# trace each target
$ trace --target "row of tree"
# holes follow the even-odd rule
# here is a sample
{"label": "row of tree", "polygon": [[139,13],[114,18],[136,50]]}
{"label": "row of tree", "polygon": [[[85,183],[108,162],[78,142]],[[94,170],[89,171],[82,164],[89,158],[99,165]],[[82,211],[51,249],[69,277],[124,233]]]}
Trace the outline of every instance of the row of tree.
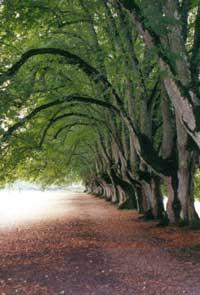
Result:
{"label": "row of tree", "polygon": [[[152,0],[133,0],[129,1],[97,0],[52,1],[38,0],[32,2],[12,0],[12,13],[9,0],[2,0],[0,6],[1,17],[4,21],[1,26],[0,42],[2,46],[0,83],[1,109],[1,180],[2,184],[20,177],[46,184],[52,183],[63,183],[78,179],[83,180],[88,191],[117,204],[119,208],[135,208],[147,218],[159,219],[164,224],[171,222],[187,224],[198,222],[199,218],[194,208],[194,177],[199,165],[200,126],[200,3],[195,0]],[[168,197],[166,211],[163,204],[163,193]]]}

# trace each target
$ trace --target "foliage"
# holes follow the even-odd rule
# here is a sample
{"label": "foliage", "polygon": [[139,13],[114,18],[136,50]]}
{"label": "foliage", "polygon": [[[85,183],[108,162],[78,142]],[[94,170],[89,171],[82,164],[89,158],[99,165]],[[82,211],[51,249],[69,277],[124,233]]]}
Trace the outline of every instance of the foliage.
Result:
{"label": "foliage", "polygon": [[200,199],[200,171],[199,168],[196,172],[194,180],[194,193],[195,199],[196,197],[199,201]]}

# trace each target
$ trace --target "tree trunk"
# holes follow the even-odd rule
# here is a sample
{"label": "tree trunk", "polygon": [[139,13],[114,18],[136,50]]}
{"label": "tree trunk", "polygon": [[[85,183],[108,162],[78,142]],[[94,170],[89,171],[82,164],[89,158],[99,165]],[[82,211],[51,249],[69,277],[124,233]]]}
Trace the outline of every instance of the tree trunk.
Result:
{"label": "tree trunk", "polygon": [[179,223],[180,219],[180,203],[178,199],[178,182],[177,175],[178,171],[177,166],[177,157],[175,156],[177,152],[175,148],[176,144],[176,128],[174,115],[172,114],[170,101],[169,100],[165,89],[163,83],[161,86],[161,92],[162,96],[161,107],[163,126],[163,133],[161,151],[163,159],[170,159],[174,164],[174,168],[171,172],[171,176],[164,177],[164,181],[166,185],[168,194],[167,209],[167,213],[170,223]]}
{"label": "tree trunk", "polygon": [[181,215],[183,222],[187,224],[195,222],[199,219],[194,207],[193,186],[193,181],[195,170],[195,153],[192,149],[193,142],[188,136],[185,130],[181,124],[179,119],[177,116],[177,137],[179,162],[178,179],[179,180],[178,187],[178,197],[181,203]]}
{"label": "tree trunk", "polygon": [[141,194],[140,196],[142,197],[141,204],[142,202],[142,207],[144,211],[144,219],[147,220],[151,220],[156,218],[153,213],[152,191],[151,184],[143,180],[141,183]]}
{"label": "tree trunk", "polygon": [[175,174],[174,176],[167,177],[166,176],[165,181],[167,188],[168,194],[167,209],[167,213],[170,223],[174,223],[178,224],[180,222],[180,218],[181,206],[180,202],[178,198],[178,181],[176,173]]}
{"label": "tree trunk", "polygon": [[142,186],[136,188],[137,201],[138,207],[138,211],[140,214],[144,214],[145,212],[146,205],[144,203],[144,198],[145,198],[142,188]]}
{"label": "tree trunk", "polygon": [[165,212],[164,208],[162,192],[161,191],[161,187],[160,178],[156,176],[155,175],[152,179],[151,183],[152,191],[152,209],[153,215],[154,215],[156,219],[160,219],[161,220],[165,218]]}
{"label": "tree trunk", "polygon": [[[166,73],[168,73],[168,78],[164,79],[165,86],[171,100],[182,124],[187,132],[193,139],[200,148],[200,123],[199,116],[200,104],[198,94],[196,90],[193,86],[193,82],[191,79],[191,74],[190,70],[191,66],[184,46],[184,39],[182,35],[182,30],[178,7],[178,1],[171,0],[165,1],[165,15],[170,19],[175,20],[168,29],[171,34],[168,34],[168,46],[157,38],[157,34],[148,26],[148,22],[144,22],[143,12],[137,4],[133,1],[123,0],[119,2],[130,12],[130,15],[140,35],[142,35],[145,43],[149,48],[156,47],[160,61],[161,69]],[[170,51],[176,54],[181,53],[180,58],[176,62],[176,68],[175,70],[173,60],[166,59]],[[185,81],[181,78],[184,76],[188,78]]]}

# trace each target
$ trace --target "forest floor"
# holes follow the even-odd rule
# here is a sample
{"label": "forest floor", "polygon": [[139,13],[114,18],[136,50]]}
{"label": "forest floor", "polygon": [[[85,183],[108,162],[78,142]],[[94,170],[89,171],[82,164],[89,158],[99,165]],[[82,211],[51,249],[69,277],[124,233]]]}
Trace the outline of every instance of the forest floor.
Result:
{"label": "forest floor", "polygon": [[51,295],[55,294],[78,295],[177,295],[200,295],[200,232],[187,230],[174,227],[158,228],[154,222],[143,222],[135,211],[119,211],[113,205],[102,200],[86,194],[72,194],[65,197],[50,200],[50,207],[35,219],[16,223],[9,227],[0,227],[0,295],[12,295],[16,294],[25,295]]}

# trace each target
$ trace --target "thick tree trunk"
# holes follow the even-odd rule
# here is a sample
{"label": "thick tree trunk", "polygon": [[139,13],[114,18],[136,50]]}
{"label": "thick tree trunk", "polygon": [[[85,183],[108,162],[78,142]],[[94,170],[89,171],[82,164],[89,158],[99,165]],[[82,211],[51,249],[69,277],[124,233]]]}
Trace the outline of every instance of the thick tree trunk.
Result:
{"label": "thick tree trunk", "polygon": [[166,177],[165,180],[166,185],[168,193],[167,209],[167,213],[170,223],[174,223],[178,224],[180,222],[180,218],[181,206],[180,202],[178,198],[178,181],[176,173],[175,172],[174,176]]}
{"label": "thick tree trunk", "polygon": [[110,201],[114,204],[118,203],[119,201],[117,188],[115,184],[114,180],[112,176],[112,172],[111,174],[110,169],[108,169],[108,174],[111,181],[112,191],[112,193]]}
{"label": "thick tree trunk", "polygon": [[144,195],[143,191],[142,186],[138,187],[137,186],[136,191],[137,199],[138,211],[140,214],[144,214],[145,212],[146,204],[144,204],[145,195]]}
{"label": "thick tree trunk", "polygon": [[135,192],[133,186],[129,183],[123,180],[121,180],[120,183],[121,184],[117,186],[120,192],[120,195],[121,197],[119,201],[118,208],[121,209],[137,209],[137,202]]}
{"label": "thick tree trunk", "polygon": [[177,175],[178,171],[177,166],[177,157],[175,156],[177,152],[175,148],[176,142],[176,128],[174,115],[172,113],[171,109],[171,105],[164,87],[164,85],[161,85],[161,92],[162,96],[161,107],[163,126],[163,134],[161,150],[162,156],[165,159],[171,159],[174,164],[174,170],[170,172],[172,176],[164,177],[164,182],[165,182],[168,194],[167,209],[167,215],[170,223],[179,223],[180,219],[180,203],[178,199],[178,180]]}
{"label": "thick tree trunk", "polygon": [[189,170],[187,166],[186,168],[187,163],[186,165],[180,165],[179,174],[179,188],[178,193],[181,204],[181,216],[185,224],[195,223],[200,220],[194,206],[193,188],[193,184],[194,170]]}
{"label": "thick tree trunk", "polygon": [[162,192],[161,191],[161,187],[160,178],[156,176],[155,175],[152,179],[151,183],[152,191],[152,209],[153,215],[154,215],[156,219],[160,219],[161,220],[165,218],[165,212],[164,208]]}
{"label": "thick tree trunk", "polygon": [[151,185],[151,182],[148,182],[144,180],[141,181],[140,200],[141,207],[143,210],[144,218],[147,220],[151,220],[156,218],[156,217],[153,212],[153,197],[152,193],[153,193]]}
{"label": "thick tree trunk", "polygon": [[144,218],[146,215],[147,219],[157,219],[161,220],[165,218],[165,213],[163,201],[163,198],[160,185],[161,185],[160,180],[160,178],[154,175],[151,179],[150,182],[142,181],[142,186],[140,192],[139,190],[140,203],[140,212],[144,213]]}
{"label": "thick tree trunk", "polygon": [[[184,39],[182,35],[182,30],[179,12],[178,9],[178,1],[170,0],[164,1],[165,5],[165,15],[170,19],[175,20],[168,29],[170,33],[168,37],[169,47],[164,43],[160,39],[156,32],[152,31],[150,26],[147,26],[148,22],[144,22],[143,12],[137,4],[133,1],[123,0],[119,2],[129,11],[134,24],[138,30],[139,34],[143,36],[143,39],[146,45],[151,49],[154,45],[158,50],[158,57],[159,55],[161,69],[166,73],[168,73],[168,77],[164,81],[166,89],[182,124],[187,132],[193,139],[200,148],[200,122],[199,117],[200,103],[197,91],[196,91],[195,87],[192,87],[194,83],[191,79],[191,74],[190,70],[191,66],[184,46]],[[177,60],[175,69],[173,60],[168,59],[168,54],[170,50],[176,54],[181,52],[180,58]],[[185,81],[181,78],[184,76],[188,78]]]}
{"label": "thick tree trunk", "polygon": [[124,179],[117,175],[115,171],[113,170],[111,170],[112,178],[115,184],[118,194],[118,201],[119,201],[118,205],[120,209],[137,209],[137,202],[135,192],[133,185],[129,183],[129,181]]}
{"label": "thick tree trunk", "polygon": [[178,188],[178,197],[181,203],[181,216],[184,223],[191,223],[195,222],[199,219],[194,207],[193,186],[193,181],[195,170],[195,153],[192,149],[193,142],[188,136],[185,130],[181,124],[178,116],[176,121],[177,127],[177,139],[179,155],[179,164],[178,177],[179,181]]}

